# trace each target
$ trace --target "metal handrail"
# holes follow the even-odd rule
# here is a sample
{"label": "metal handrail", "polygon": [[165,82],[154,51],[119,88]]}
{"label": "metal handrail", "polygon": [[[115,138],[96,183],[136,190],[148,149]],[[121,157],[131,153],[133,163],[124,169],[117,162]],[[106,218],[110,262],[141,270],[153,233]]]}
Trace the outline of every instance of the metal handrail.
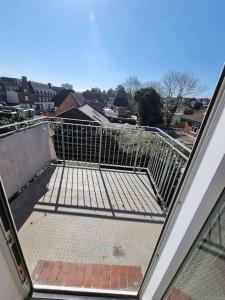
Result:
{"label": "metal handrail", "polygon": [[21,122],[0,127],[0,133],[2,128],[15,128],[15,130],[0,134],[0,138],[1,137],[34,127],[43,124],[48,124],[52,134],[55,149],[58,159],[65,163],[81,165],[87,165],[115,167],[120,167],[132,169],[135,173],[138,170],[146,170],[150,178],[162,207],[167,210],[173,200],[174,192],[180,180],[190,152],[188,148],[176,141],[167,134],[158,128],[151,127],[155,132],[146,131],[144,127],[130,126],[124,126],[120,127],[107,124],[107,126],[98,124],[93,125],[86,121],[82,120],[81,123],[73,119],[73,123],[69,122],[72,119],[62,118],[44,118],[37,119]]}
{"label": "metal handrail", "polygon": [[[105,122],[101,123],[97,121],[92,121],[76,119],[67,118],[51,117],[43,116],[45,117],[36,118],[32,119],[5,125],[1,126],[0,125],[0,130],[12,127],[18,127],[24,124],[28,124],[33,123],[35,124],[40,122],[41,121],[48,121],[52,120],[60,124],[62,119],[64,124],[70,124],[72,123],[68,121],[77,122],[80,124],[82,123],[83,126],[90,126],[90,125],[90,123],[94,123],[97,125],[91,125],[94,126],[98,126],[100,125],[105,128],[118,129],[141,130],[145,131],[146,127],[147,126],[142,126],[132,125],[127,126],[126,124],[120,124],[120,127],[111,125],[114,123],[107,123]],[[147,128],[155,130],[158,133],[168,138],[171,143],[171,145],[173,141],[174,143],[182,148],[190,154],[191,150],[183,144],[178,141],[161,129],[157,127],[150,127],[148,125]],[[29,126],[25,127],[29,129]],[[118,125],[117,123],[114,124]],[[89,123],[87,124],[84,123]]]}
{"label": "metal handrail", "polygon": [[189,152],[190,155],[191,151],[191,150],[183,144],[178,141],[172,137],[164,131],[162,129],[153,127],[148,127],[151,128],[157,129],[158,133],[159,131],[160,133],[168,138],[176,144],[183,148],[184,149],[188,152]]}

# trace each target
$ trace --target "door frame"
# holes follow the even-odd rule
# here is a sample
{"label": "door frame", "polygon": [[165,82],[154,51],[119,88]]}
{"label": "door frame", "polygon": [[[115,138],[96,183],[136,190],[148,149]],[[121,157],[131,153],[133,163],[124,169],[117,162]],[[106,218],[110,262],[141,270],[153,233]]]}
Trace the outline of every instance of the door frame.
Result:
{"label": "door frame", "polygon": [[162,231],[142,284],[139,291],[139,297],[144,300],[155,299],[161,299],[190,249],[206,220],[210,214],[225,186],[224,180],[225,176],[225,139],[223,138],[225,130],[225,66],[221,74],[212,99],[201,128],[183,176],[175,196],[175,200],[172,206],[165,224]]}

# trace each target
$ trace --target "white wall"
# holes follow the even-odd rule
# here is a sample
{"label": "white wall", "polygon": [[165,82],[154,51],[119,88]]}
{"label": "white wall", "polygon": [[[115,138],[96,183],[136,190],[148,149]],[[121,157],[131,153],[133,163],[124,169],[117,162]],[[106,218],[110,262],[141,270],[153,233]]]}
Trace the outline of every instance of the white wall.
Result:
{"label": "white wall", "polygon": [[6,192],[8,198],[9,198],[22,187],[46,165],[50,161],[56,159],[53,144],[50,136],[49,129],[48,125],[42,124],[32,128],[25,130],[0,139],[0,173]]}
{"label": "white wall", "polygon": [[13,104],[18,104],[19,102],[19,101],[18,97],[17,92],[11,91],[6,91],[7,98],[7,102]]}

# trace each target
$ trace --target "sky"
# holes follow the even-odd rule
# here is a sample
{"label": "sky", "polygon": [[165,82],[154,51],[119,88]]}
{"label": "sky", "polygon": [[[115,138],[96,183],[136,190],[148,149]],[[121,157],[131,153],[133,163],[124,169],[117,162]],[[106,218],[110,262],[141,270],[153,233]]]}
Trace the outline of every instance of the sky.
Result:
{"label": "sky", "polygon": [[28,79],[45,83],[50,82],[57,86],[67,82],[72,84],[75,90],[80,91],[93,87],[98,87],[102,89],[114,88],[125,81],[130,76],[137,76],[141,82],[161,79],[170,70],[193,73],[206,88],[204,94],[198,96],[212,96],[216,84],[225,60],[225,20],[224,16],[225,6],[225,0],[63,0],[9,0],[1,1],[0,34],[0,76],[19,77],[26,75]]}

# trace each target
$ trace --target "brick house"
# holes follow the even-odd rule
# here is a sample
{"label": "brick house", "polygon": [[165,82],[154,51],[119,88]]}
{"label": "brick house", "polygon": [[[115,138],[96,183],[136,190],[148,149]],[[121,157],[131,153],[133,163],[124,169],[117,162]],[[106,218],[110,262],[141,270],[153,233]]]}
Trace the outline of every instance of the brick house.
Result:
{"label": "brick house", "polygon": [[6,77],[0,77],[0,101],[8,103],[8,96],[7,94],[8,92],[12,94],[16,93],[21,87],[20,82],[20,80],[16,78]]}
{"label": "brick house", "polygon": [[0,102],[6,102],[6,98],[7,100],[6,96],[6,92],[3,84],[0,82]]}
{"label": "brick house", "polygon": [[201,110],[193,112],[193,114],[185,114],[181,116],[182,121],[185,121],[185,123],[183,131],[188,134],[193,136],[196,137],[199,131],[200,127],[205,115],[206,111],[206,109],[201,109]]}
{"label": "brick house", "polygon": [[85,102],[85,101],[82,96],[81,98],[79,93],[75,93],[75,92],[71,90],[64,89],[60,91],[53,99],[55,107],[55,116],[57,116],[62,113],[72,108],[77,108],[84,104]]}
{"label": "brick house", "polygon": [[57,116],[71,109],[72,108],[77,108],[81,106],[85,102],[83,98],[82,97],[81,98],[79,93],[76,93],[72,90],[62,89],[59,93],[52,98],[52,100],[54,103],[54,110],[50,111],[46,112],[48,111],[43,112],[43,115],[48,116]]}
{"label": "brick house", "polygon": [[20,83],[20,80],[16,78],[6,77],[1,77],[0,79],[0,83],[2,83],[4,87],[5,91],[19,91],[17,90],[21,87]]}
{"label": "brick house", "polygon": [[33,94],[35,94],[37,98],[36,106],[38,110],[42,111],[47,110],[53,110],[54,108],[54,101],[52,100],[56,94],[56,90],[55,92],[51,87],[51,84],[45,84],[37,82],[31,81],[28,82],[29,87],[29,91]]}
{"label": "brick house", "polygon": [[85,100],[81,93],[75,92],[72,90],[62,89],[53,99],[55,106],[55,110],[50,112],[43,112],[43,115],[48,116],[65,118],[90,121],[94,121],[100,123],[108,123],[109,121],[107,118],[93,107],[87,103],[85,103]]}
{"label": "brick house", "polygon": [[17,92],[18,100],[19,103],[21,107],[33,108],[36,109],[37,105],[37,103],[39,100],[38,96],[35,94],[28,92],[24,92],[20,91],[22,92]]}

